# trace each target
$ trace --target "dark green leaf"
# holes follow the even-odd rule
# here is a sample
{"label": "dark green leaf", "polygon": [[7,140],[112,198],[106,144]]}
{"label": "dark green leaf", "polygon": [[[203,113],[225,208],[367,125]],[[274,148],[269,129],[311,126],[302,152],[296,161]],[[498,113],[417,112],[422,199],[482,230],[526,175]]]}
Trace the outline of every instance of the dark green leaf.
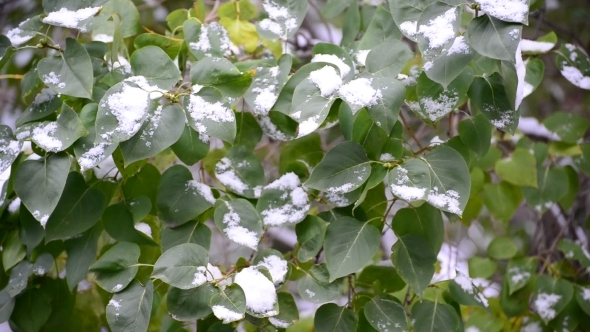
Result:
{"label": "dark green leaf", "polygon": [[106,307],[106,315],[109,326],[113,332],[125,331],[138,332],[147,330],[151,314],[154,288],[152,282],[148,281],[144,288],[136,279],[130,286],[120,293],[115,294]]}
{"label": "dark green leaf", "polygon": [[223,289],[222,289],[211,298],[210,303],[211,308],[215,316],[225,324],[243,319],[245,317],[246,307],[246,299],[243,289],[237,284],[233,284]]}
{"label": "dark green leaf", "polygon": [[97,284],[108,292],[117,292],[126,288],[135,276],[138,270],[137,264],[140,254],[140,249],[137,244],[124,242],[120,242],[107,251],[95,262],[90,267],[90,271],[96,272],[96,280]]}
{"label": "dark green leaf", "polygon": [[221,93],[215,89],[211,88],[203,88],[196,93],[184,98],[184,105],[189,125],[199,134],[199,139],[205,143],[207,135],[229,142],[233,142],[236,135],[236,122],[235,115],[230,106],[224,101]]}
{"label": "dark green leaf", "polygon": [[431,244],[422,236],[414,234],[410,234],[399,237],[397,241],[392,248],[391,260],[402,279],[410,286],[415,293],[421,296],[428,285],[429,285],[435,270],[434,265],[437,260]]}
{"label": "dark green leaf", "polygon": [[364,307],[364,314],[367,319],[373,328],[380,332],[399,331],[407,331],[407,321],[403,306],[391,296],[383,295],[381,296],[377,296],[371,299]]}
{"label": "dark green leaf", "polygon": [[410,234],[422,235],[431,245],[434,250],[433,253],[438,254],[443,243],[444,239],[444,226],[442,216],[439,210],[427,204],[423,204],[422,206],[415,208],[403,208],[397,211],[391,222],[393,230],[398,237]]}
{"label": "dark green leaf", "polygon": [[175,64],[160,47],[154,46],[149,46],[136,50],[131,56],[130,63],[133,73],[144,77],[162,89],[169,90],[182,78],[179,70]]}
{"label": "dark green leaf", "polygon": [[214,220],[217,227],[222,232],[231,240],[236,243],[247,247],[253,250],[256,250],[261,237],[263,233],[261,218],[252,204],[243,198],[230,201],[223,201],[219,200],[216,205],[214,216]]}
{"label": "dark green leaf", "polygon": [[[158,244],[153,240],[149,234],[146,234],[135,227],[133,214],[127,207],[125,203],[118,203],[110,206],[106,209],[102,218],[103,224],[106,232],[114,239],[121,242],[128,242],[135,243],[139,245],[146,245],[157,246]],[[148,212],[150,207],[152,206],[148,206]],[[148,202],[147,198],[143,196]],[[150,226],[144,223],[145,225]]]}
{"label": "dark green leaf", "polygon": [[333,303],[329,303],[322,306],[316,311],[314,321],[314,327],[316,331],[327,331],[350,332],[355,332],[358,322],[358,316],[354,311],[345,307],[346,306],[341,307]]}
{"label": "dark green leaf", "polygon": [[424,300],[424,301],[415,303],[412,308],[412,316],[417,318],[414,324],[414,330],[417,332],[443,332],[454,331],[458,328],[460,323],[459,318],[454,308],[447,304],[439,303],[438,301],[434,302]]}
{"label": "dark green leaf", "polygon": [[195,288],[205,283],[210,276],[207,275],[208,253],[206,249],[194,243],[185,243],[171,248],[166,251],[160,256],[155,264],[152,277],[159,279],[172,286],[182,289],[186,289]]}
{"label": "dark green leaf", "polygon": [[319,252],[323,245],[327,223],[320,218],[310,215],[308,215],[303,221],[295,226],[295,229],[297,237],[297,241],[299,244],[299,248],[297,254],[297,261],[306,262],[315,257]]}
{"label": "dark green leaf", "polygon": [[180,226],[173,228],[164,228],[161,232],[161,241],[163,250],[167,250],[170,248],[183,243],[194,243],[199,245],[208,250],[209,250],[211,242],[211,231],[208,226],[198,221],[190,221]]}
{"label": "dark green leaf", "polygon": [[235,145],[229,150],[226,156],[217,163],[215,169],[215,176],[221,183],[233,192],[248,198],[254,198],[258,196],[256,192],[262,189],[262,187],[266,182],[264,174],[264,170],[261,163],[251,150],[244,146],[239,146]]}
{"label": "dark green leaf", "polygon": [[206,135],[200,134],[189,126],[185,125],[180,137],[171,147],[171,148],[179,159],[184,163],[188,165],[193,165],[206,156],[209,151],[209,137]]}
{"label": "dark green leaf", "polygon": [[299,281],[298,288],[299,295],[305,300],[314,303],[322,303],[335,300],[341,296],[343,290],[340,282],[329,282],[329,274],[326,265],[327,264],[313,265],[309,271],[301,270],[305,273],[305,277]]}
{"label": "dark green leaf", "polygon": [[491,139],[492,129],[489,123],[482,114],[478,114],[477,116],[466,119],[460,122],[458,127],[459,135],[463,143],[480,156],[478,157],[483,157],[489,149]]}
{"label": "dark green leaf", "polygon": [[64,244],[68,258],[66,262],[66,276],[69,289],[72,290],[77,286],[79,282],[85,279],[89,268],[96,256],[97,252],[97,246],[99,237],[102,232],[101,226],[97,225],[80,236],[63,242]]}
{"label": "dark green leaf", "polygon": [[370,73],[385,77],[394,77],[401,72],[407,61],[413,57],[413,54],[406,44],[398,40],[388,40],[377,46],[371,49],[367,56],[366,63],[366,68]]}
{"label": "dark green leaf", "polygon": [[480,54],[489,57],[493,59],[504,60],[515,62],[515,57],[517,48],[520,41],[522,29],[522,25],[503,21],[487,15],[481,15],[470,22],[468,28],[469,44]]}
{"label": "dark green leaf", "polygon": [[213,296],[214,296],[220,292],[213,285],[205,284],[199,287],[185,290],[177,288],[171,287],[167,295],[167,306],[168,312],[172,315],[175,320],[182,321],[193,321],[198,319],[202,319],[211,314],[210,302]]}

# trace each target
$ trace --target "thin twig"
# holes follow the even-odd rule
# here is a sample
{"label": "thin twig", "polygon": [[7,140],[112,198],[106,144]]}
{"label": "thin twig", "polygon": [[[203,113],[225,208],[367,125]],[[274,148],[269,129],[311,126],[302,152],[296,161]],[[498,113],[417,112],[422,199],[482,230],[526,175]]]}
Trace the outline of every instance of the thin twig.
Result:
{"label": "thin twig", "polygon": [[405,128],[407,129],[411,136],[414,140],[420,149],[424,149],[424,148],[420,142],[416,137],[413,131],[409,125],[408,124],[402,112],[400,112],[399,115]]}
{"label": "thin twig", "polygon": [[6,74],[4,75],[0,75],[0,79],[21,79],[25,76],[22,75],[14,74]]}
{"label": "thin twig", "polygon": [[328,36],[328,41],[333,44],[332,32],[330,26],[330,24],[325,20],[316,4],[315,4],[313,0],[308,1],[308,2],[311,6],[317,12],[321,22],[325,25],[327,30]]}
{"label": "thin twig", "polygon": [[220,0],[216,0],[212,9],[205,19],[205,22],[209,22],[214,19],[217,15],[217,11],[220,5]]}

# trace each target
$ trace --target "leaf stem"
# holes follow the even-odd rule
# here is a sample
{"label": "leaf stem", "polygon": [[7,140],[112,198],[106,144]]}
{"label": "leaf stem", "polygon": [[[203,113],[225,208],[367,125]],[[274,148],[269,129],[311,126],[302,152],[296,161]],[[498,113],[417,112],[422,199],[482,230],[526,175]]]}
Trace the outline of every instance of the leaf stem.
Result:
{"label": "leaf stem", "polygon": [[0,79],[19,79],[19,80],[23,78],[24,77],[23,75],[13,74],[6,74],[4,75],[0,75]]}
{"label": "leaf stem", "polygon": [[137,263],[137,264],[130,265],[130,267],[152,267],[153,269],[154,265],[150,264]]}
{"label": "leaf stem", "polygon": [[407,129],[409,133],[420,149],[425,149],[415,135],[414,131],[411,128],[408,124],[402,112],[400,112],[399,115],[405,128]]}

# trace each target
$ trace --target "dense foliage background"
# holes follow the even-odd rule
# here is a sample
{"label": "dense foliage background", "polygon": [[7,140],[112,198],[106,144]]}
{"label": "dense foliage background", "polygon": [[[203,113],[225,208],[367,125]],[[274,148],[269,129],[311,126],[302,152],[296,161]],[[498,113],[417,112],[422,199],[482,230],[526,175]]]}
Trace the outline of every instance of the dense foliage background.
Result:
{"label": "dense foliage background", "polygon": [[575,1],[348,0],[308,1],[297,0],[227,1],[36,0],[0,2],[0,97],[2,101],[0,133],[0,259],[0,321],[14,331],[234,331],[502,331],[590,331],[589,181],[590,167],[589,119],[590,61],[589,3]]}

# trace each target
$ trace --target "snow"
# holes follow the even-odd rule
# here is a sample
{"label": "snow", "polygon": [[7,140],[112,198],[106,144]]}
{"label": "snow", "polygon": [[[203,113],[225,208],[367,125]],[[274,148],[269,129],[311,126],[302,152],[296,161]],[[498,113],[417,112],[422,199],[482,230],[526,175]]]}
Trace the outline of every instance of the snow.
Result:
{"label": "snow", "polygon": [[118,292],[123,289],[123,285],[122,284],[118,284],[112,288],[112,292]]}
{"label": "snow", "polygon": [[245,293],[247,309],[252,312],[267,317],[277,315],[278,313],[274,308],[277,302],[277,294],[273,283],[262,273],[254,267],[248,267],[239,272],[235,277],[235,283],[241,287]]}
{"label": "snow", "polygon": [[118,300],[111,299],[108,304],[108,305],[113,306],[116,310],[117,312],[121,307],[121,300],[117,301]]}
{"label": "snow", "polygon": [[555,294],[539,293],[536,298],[534,302],[535,307],[538,314],[541,318],[547,321],[553,319],[556,315],[556,310],[552,307],[559,302],[562,297],[561,295]]}
{"label": "snow", "polygon": [[218,101],[214,103],[210,103],[203,98],[197,95],[190,95],[189,100],[189,104],[187,108],[189,114],[195,125],[195,129],[201,134],[207,134],[207,129],[203,122],[206,121],[210,121],[220,123],[235,122],[235,116],[233,112],[230,108],[225,106],[222,102]]}
{"label": "snow", "polygon": [[10,30],[6,33],[6,38],[7,36],[10,40],[13,47],[17,47],[27,42],[32,39],[35,35],[34,33],[26,31],[24,31],[20,29],[23,25],[29,21],[29,19],[27,19],[19,24],[17,28],[14,28]]}
{"label": "snow", "polygon": [[110,43],[114,41],[113,36],[105,34],[98,34],[94,36],[93,36],[92,40],[106,43]]}
{"label": "snow", "polygon": [[[264,29],[264,30],[268,30],[279,36],[285,37],[297,28],[297,19],[291,16],[287,7],[280,6],[279,4],[274,1],[268,0],[263,1],[263,9],[268,13],[269,18],[265,19],[260,22],[260,27]],[[283,31],[283,30],[279,22],[283,23],[287,31]]]}
{"label": "snow", "polygon": [[315,130],[320,126],[320,123],[318,123],[319,119],[319,115],[315,115],[303,121],[299,124],[298,133],[298,138],[306,135],[311,133]]}
{"label": "snow", "polygon": [[489,305],[487,300],[477,289],[474,285],[472,280],[469,278],[459,273],[454,279],[455,283],[456,283],[461,287],[463,291],[469,294],[474,295],[475,300],[481,303],[486,307]]}
{"label": "snow", "polygon": [[35,210],[32,214],[35,219],[39,221],[42,227],[45,228],[45,226],[48,220],[49,216],[50,215],[41,215],[41,212],[37,210]]}
{"label": "snow", "polygon": [[[118,122],[115,132],[123,134],[130,138],[139,131],[147,114],[148,104],[148,92],[138,87],[123,83],[120,92],[116,92],[103,99],[102,107],[107,107]],[[109,140],[114,132],[101,134],[102,139]]]}
{"label": "snow", "polygon": [[82,154],[77,160],[81,168],[82,173],[83,172],[96,166],[103,160],[106,158],[105,153],[105,148],[110,144],[103,142],[101,142]]}
{"label": "snow", "polygon": [[495,17],[505,21],[514,22],[524,22],[528,15],[529,9],[528,0],[505,0],[501,1],[495,0],[475,0],[481,6],[481,10]]}
{"label": "snow", "polygon": [[278,129],[271,120],[268,116],[260,116],[259,118],[258,116],[258,121],[262,129],[267,136],[273,139],[281,141],[288,141],[289,137]]}
{"label": "snow", "polygon": [[433,62],[431,61],[427,61],[429,62],[424,63],[423,68],[424,71],[429,71],[433,66]]}
{"label": "snow", "polygon": [[48,13],[46,17],[42,19],[42,22],[47,24],[64,27],[71,28],[73,29],[78,28],[79,23],[89,18],[94,16],[103,7],[91,7],[80,9],[75,11],[71,11],[64,7],[57,11]]}
{"label": "snow", "polygon": [[270,323],[276,327],[281,328],[287,328],[292,324],[274,317],[270,317],[269,320]]}
{"label": "snow", "polygon": [[304,219],[310,207],[307,193],[300,185],[300,181],[295,173],[290,172],[266,186],[264,189],[274,189],[284,191],[284,194],[280,197],[286,202],[282,205],[277,207],[271,204],[269,208],[262,211],[261,214],[263,217],[263,223],[267,226],[280,226],[286,223],[296,223]]}
{"label": "snow", "polygon": [[522,52],[526,52],[545,53],[551,50],[555,45],[554,43],[547,42],[531,41],[533,40],[522,39],[520,42],[519,46],[520,46]]}
{"label": "snow", "polygon": [[56,122],[51,122],[39,125],[33,129],[32,139],[38,146],[47,151],[53,152],[57,152],[61,150],[63,145],[61,141],[55,137],[58,126]]}
{"label": "snow", "polygon": [[513,267],[508,270],[508,274],[512,283],[517,284],[523,281],[528,281],[528,280],[531,276],[530,272],[523,271],[517,267]]}
{"label": "snow", "polygon": [[509,32],[509,34],[512,38],[514,40],[518,39],[520,35],[520,30],[517,28],[515,28]]}
{"label": "snow", "polygon": [[232,167],[232,161],[226,157],[224,157],[216,164],[215,173],[217,179],[225,186],[229,188],[233,191],[239,194],[243,194],[246,189],[248,189],[248,185],[240,179],[235,171]]}
{"label": "snow", "polygon": [[[567,66],[565,62],[562,67],[561,74],[569,81],[573,84],[583,89],[590,90],[590,77],[585,75],[578,69],[571,66]],[[571,54],[576,54],[575,52]]]}
{"label": "snow", "polygon": [[406,21],[402,23],[401,23],[399,27],[402,32],[409,36],[413,36],[416,35],[418,29],[417,22],[418,21]]}
{"label": "snow", "polygon": [[398,173],[394,183],[390,183],[390,187],[394,195],[404,200],[408,201],[412,201],[421,199],[425,196],[426,188],[418,188],[413,185],[407,175],[408,174],[408,170],[400,166],[394,169]]}
{"label": "snow", "polygon": [[324,193],[324,198],[330,203],[337,207],[343,207],[347,206],[351,204],[350,200],[348,199],[343,195],[338,194],[334,193]]}
{"label": "snow", "polygon": [[520,332],[542,332],[543,330],[540,323],[538,322],[532,322],[523,326],[522,325]]}
{"label": "snow", "polygon": [[522,59],[521,49],[519,43],[516,53],[515,57],[516,61],[515,66],[518,81],[515,102],[515,109],[518,109],[524,97],[524,89],[526,82],[525,83],[526,70],[526,66]]}
{"label": "snow", "polygon": [[389,153],[382,153],[380,156],[379,160],[385,162],[393,161],[395,159],[394,156]]}
{"label": "snow", "polygon": [[421,34],[429,41],[429,48],[439,48],[445,45],[450,40],[454,38],[456,33],[453,24],[457,18],[457,12],[456,7],[448,10],[443,14],[429,21],[427,25],[420,25],[417,31]]}
{"label": "snow", "polygon": [[132,69],[130,64],[128,60],[124,57],[120,55],[119,55],[117,59],[112,65],[111,67],[110,63],[107,63],[107,64],[110,70],[115,70],[120,68],[123,73],[126,74],[130,74],[132,73]]}
{"label": "snow", "polygon": [[[254,79],[253,85],[257,87],[251,90],[257,94],[254,103],[255,109],[255,113],[262,115],[267,115],[270,110],[277,100],[278,96],[277,86],[274,84],[269,84],[269,79],[264,77],[265,76],[261,76]],[[273,67],[268,69],[270,76],[276,78],[279,72],[279,66]],[[258,68],[258,72],[264,69],[262,68]]]}
{"label": "snow", "polygon": [[366,65],[366,60],[368,55],[371,50],[370,49],[368,50],[358,50],[355,56],[356,59],[359,65],[364,66]]}
{"label": "snow", "polygon": [[[189,47],[194,50],[199,51],[206,53],[212,50],[212,46],[211,42],[210,37],[214,36],[219,37],[220,43],[219,49],[226,55],[231,54],[230,43],[227,30],[217,22],[213,22],[208,25],[202,25],[201,28],[198,41],[189,43]],[[206,56],[210,56],[210,54],[206,54]]]}
{"label": "snow", "polygon": [[352,183],[346,183],[342,185],[337,187],[331,187],[327,189],[327,192],[332,193],[337,193],[341,194],[349,192],[354,186]]}
{"label": "snow", "polygon": [[[0,138],[0,156],[11,156],[16,157],[20,152],[22,147],[22,143],[17,140],[13,140],[9,138],[8,139]],[[13,163],[9,160],[12,158],[2,158],[0,161],[0,172],[8,168]],[[0,187],[1,189],[1,182]]]}
{"label": "snow", "polygon": [[34,100],[33,104],[35,105],[39,105],[46,102],[50,101],[58,94],[53,90],[48,88],[44,88],[39,94],[37,94]]}
{"label": "snow", "polygon": [[531,94],[534,90],[535,87],[529,83],[525,81],[523,85],[523,98],[525,98]]}
{"label": "snow", "polygon": [[321,96],[326,98],[330,96],[341,87],[342,83],[342,79],[337,73],[335,68],[331,66],[326,66],[322,68],[311,72],[309,78],[309,80],[317,86],[320,90]]}
{"label": "snow", "polygon": [[588,301],[590,301],[590,288],[583,288],[582,292],[582,296],[583,300]]}
{"label": "snow", "polygon": [[256,250],[259,242],[258,233],[251,231],[244,227],[240,226],[241,217],[235,211],[231,205],[227,202],[225,202],[226,206],[229,210],[223,217],[223,223],[227,226],[223,231],[229,239],[236,243],[250,248]]}
{"label": "snow", "polygon": [[151,238],[152,238],[152,230],[150,226],[146,223],[142,222],[140,222],[134,225],[134,227],[135,229]]}
{"label": "snow", "polygon": [[21,199],[18,197],[17,197],[9,204],[8,208],[8,212],[12,214],[16,212],[20,207],[21,203]]}
{"label": "snow", "polygon": [[453,110],[459,99],[458,95],[455,91],[449,90],[444,92],[435,99],[428,97],[421,98],[421,102],[420,104],[421,108],[425,113],[426,117],[433,122],[438,120]]}
{"label": "snow", "polygon": [[43,75],[42,79],[45,84],[50,84],[55,85],[59,88],[63,88],[62,89],[66,87],[66,84],[60,80],[61,75],[56,75],[56,73],[54,72],[50,72],[49,74],[45,75]]}
{"label": "snow", "polygon": [[381,100],[382,96],[381,90],[377,89],[377,90],[372,87],[372,80],[365,78],[358,78],[349,82],[341,87],[338,92],[339,96],[343,98],[343,100],[350,104],[354,105],[360,108],[365,107],[374,106]]}
{"label": "snow", "polygon": [[[198,192],[199,195],[203,197],[206,201],[212,204],[216,203],[215,202],[215,199],[213,195],[212,191],[210,187],[202,183],[195,180],[191,180],[186,183],[186,191],[190,190],[194,190],[193,191],[194,196]],[[195,189],[196,191],[195,193],[194,191]]]}
{"label": "snow", "polygon": [[465,332],[481,332],[478,328],[474,326],[469,326],[471,327],[467,327],[465,330]]}
{"label": "snow", "polygon": [[340,77],[344,77],[350,72],[351,68],[344,61],[344,59],[342,59],[335,55],[331,54],[317,54],[312,58],[311,62],[321,62],[330,63],[338,67],[340,72]]}
{"label": "snow", "polygon": [[208,36],[208,32],[209,30],[207,26],[203,25],[202,24],[199,36],[198,42],[191,42],[189,43],[189,47],[194,50],[196,50],[204,52],[211,50],[211,44]]}
{"label": "snow", "polygon": [[283,36],[283,29],[280,24],[273,21],[272,20],[267,18],[260,21],[259,25],[261,29],[269,31],[279,36]]}
{"label": "snow", "polygon": [[436,207],[441,209],[446,208],[450,212],[459,215],[461,215],[463,211],[459,208],[460,204],[459,200],[460,196],[459,193],[453,190],[449,190],[444,193],[439,193],[439,189],[435,185],[430,191],[428,197],[428,202],[432,205]]}
{"label": "snow", "polygon": [[271,256],[264,257],[263,261],[259,262],[256,266],[262,266],[266,267],[269,271],[273,280],[274,284],[277,285],[283,283],[285,280],[286,275],[288,271],[288,266],[287,261],[280,257],[276,255],[269,255]]}
{"label": "snow", "polygon": [[464,36],[460,36],[456,38],[455,39],[455,40],[447,52],[447,55],[458,54],[469,54],[469,46],[466,42]]}
{"label": "snow", "polygon": [[572,62],[575,62],[577,58],[578,55],[576,51],[577,50],[576,46],[572,44],[567,43],[564,45],[566,48],[570,53],[569,57]]}
{"label": "snow", "polygon": [[211,307],[211,308],[215,316],[222,321],[223,324],[227,324],[236,321],[238,321],[244,318],[244,314],[243,314],[230,310],[223,306],[219,305],[215,305]]}

